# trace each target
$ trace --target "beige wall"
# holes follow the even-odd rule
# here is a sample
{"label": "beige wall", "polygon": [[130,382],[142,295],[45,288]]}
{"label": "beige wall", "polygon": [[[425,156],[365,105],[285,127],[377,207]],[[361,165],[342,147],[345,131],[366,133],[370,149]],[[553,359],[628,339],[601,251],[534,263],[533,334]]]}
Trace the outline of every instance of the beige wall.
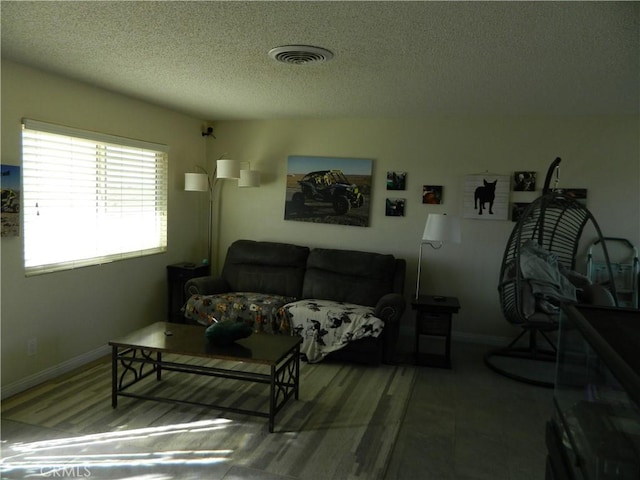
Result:
{"label": "beige wall", "polygon": [[[1,340],[3,396],[104,350],[108,340],[152,320],[164,318],[166,307],[166,264],[187,260],[196,261],[206,255],[206,200],[200,195],[183,191],[183,173],[208,160],[209,167],[225,151],[229,158],[246,159],[263,172],[261,189],[237,189],[230,180],[219,184],[219,222],[214,237],[222,256],[233,239],[244,238],[292,242],[305,245],[389,252],[407,260],[406,295],[409,301],[414,288],[419,240],[428,212],[462,213],[462,184],[465,174],[486,172],[509,174],[516,170],[536,170],[541,183],[548,166],[556,156],[562,156],[561,186],[588,188],[590,206],[606,235],[625,237],[640,244],[640,163],[638,117],[517,117],[513,118],[471,117],[370,120],[364,119],[222,122],[215,125],[217,139],[203,139],[200,134],[200,120],[125,97],[3,61],[2,66],[2,163],[20,165],[20,119],[25,117],[170,145],[169,253],[25,279],[22,263],[22,238],[2,238]],[[463,308],[453,322],[457,337],[495,342],[514,333],[499,311],[496,284],[504,244],[513,226],[512,222],[464,220],[462,245],[424,251],[422,291],[459,296]],[[287,155],[317,155],[374,159],[374,179],[370,228],[303,223],[283,220]],[[387,170],[408,171],[406,217],[384,217],[384,205],[387,194],[385,179]],[[442,184],[445,188],[443,206],[421,205],[422,184]],[[28,358],[26,344],[32,337],[38,337],[38,354]],[[406,344],[410,346],[411,312],[403,320]]]}
{"label": "beige wall", "polygon": [[[232,157],[250,160],[253,167],[263,171],[263,186],[258,189],[238,189],[225,183],[221,207],[220,248],[223,253],[230,242],[238,238],[285,241],[313,246],[368,250],[394,254],[407,260],[406,295],[409,300],[414,291],[419,243],[427,214],[433,212],[462,215],[463,176],[485,172],[511,174],[518,170],[536,170],[540,189],[548,167],[557,155],[561,157],[560,186],[588,188],[588,204],[605,235],[628,238],[636,245],[640,243],[640,156],[638,139],[639,123],[637,117],[516,117],[512,118],[474,117],[368,120],[364,119],[222,122],[216,125],[216,141],[211,153],[212,158],[226,151]],[[454,330],[457,337],[493,342],[512,335],[515,330],[503,320],[498,302],[497,283],[504,247],[514,224],[510,221],[462,220],[462,245],[448,245],[438,251],[427,248],[424,253],[421,286],[422,292],[458,296],[463,307],[454,321]],[[375,160],[370,228],[285,221],[283,215],[287,155],[305,155],[368,158]],[[444,185],[444,204],[438,206],[421,204],[422,184]],[[408,171],[407,190],[403,192],[386,192],[386,174],[388,170]],[[387,217],[383,214],[387,196],[407,197],[406,217]],[[413,316],[410,311],[403,320],[404,331],[410,334]],[[593,232],[584,233],[587,244],[593,240]],[[584,270],[585,264],[581,259],[579,267]]]}
{"label": "beige wall", "polygon": [[[81,269],[26,278],[23,266],[22,237],[1,238],[1,366],[3,397],[29,379],[34,380],[61,365],[73,365],[87,356],[104,350],[109,340],[151,321],[165,319],[167,306],[166,265],[192,258],[202,258],[206,249],[206,233],[198,214],[203,215],[206,200],[200,204],[200,195],[183,191],[183,174],[196,164],[205,162],[207,144],[200,134],[201,121],[128,98],[3,61],[2,66],[2,164],[21,165],[21,117],[29,118],[169,145],[169,208],[168,253]],[[27,340],[35,337],[39,343],[37,356],[27,356]]]}

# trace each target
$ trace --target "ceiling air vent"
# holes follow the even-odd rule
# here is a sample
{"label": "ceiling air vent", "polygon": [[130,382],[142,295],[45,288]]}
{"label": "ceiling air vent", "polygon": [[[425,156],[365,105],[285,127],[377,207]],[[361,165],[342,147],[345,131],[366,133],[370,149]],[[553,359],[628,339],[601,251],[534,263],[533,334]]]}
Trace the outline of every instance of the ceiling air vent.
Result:
{"label": "ceiling air vent", "polygon": [[299,65],[327,61],[333,58],[333,53],[323,48],[311,46],[297,45],[289,45],[273,48],[268,52],[269,56],[279,62],[283,63]]}

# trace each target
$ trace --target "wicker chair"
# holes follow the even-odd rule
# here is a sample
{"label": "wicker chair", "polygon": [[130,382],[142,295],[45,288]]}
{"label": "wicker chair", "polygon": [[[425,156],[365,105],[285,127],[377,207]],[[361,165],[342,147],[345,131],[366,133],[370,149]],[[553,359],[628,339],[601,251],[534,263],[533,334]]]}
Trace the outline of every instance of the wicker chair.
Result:
{"label": "wicker chair", "polygon": [[[502,262],[498,290],[502,311],[507,321],[523,329],[508,346],[489,351],[484,358],[485,364],[496,372],[516,380],[545,387],[553,387],[552,382],[541,381],[511,372],[495,364],[495,357],[509,357],[537,361],[556,362],[556,347],[549,334],[558,329],[559,313],[551,314],[537,311],[531,315],[531,286],[521,270],[521,257],[524,245],[531,241],[557,258],[557,263],[569,271],[575,270],[576,257],[581,237],[586,226],[590,223],[599,238],[603,239],[601,231],[594,217],[587,208],[575,200],[561,193],[549,190],[549,183],[560,162],[558,157],[549,168],[542,196],[538,198],[527,207],[513,229],[506,246]],[[613,292],[603,292],[592,290],[591,298],[581,299],[586,303],[591,303],[615,305],[615,286],[613,281],[608,283]],[[609,266],[609,276],[613,278],[607,251],[605,246],[604,255]],[[521,346],[521,339],[528,335],[527,346]],[[544,340],[545,344],[540,347],[539,340]]]}

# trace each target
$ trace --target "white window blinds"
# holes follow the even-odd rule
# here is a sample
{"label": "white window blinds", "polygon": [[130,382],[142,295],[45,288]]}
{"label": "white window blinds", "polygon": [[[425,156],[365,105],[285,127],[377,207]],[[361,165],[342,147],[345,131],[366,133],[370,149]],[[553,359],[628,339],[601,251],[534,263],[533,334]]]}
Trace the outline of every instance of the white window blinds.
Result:
{"label": "white window blinds", "polygon": [[22,137],[23,181],[24,252],[25,272],[29,275],[104,263],[125,258],[165,252],[167,245],[167,206],[168,148],[163,145],[79,130],[32,120],[24,119]]}

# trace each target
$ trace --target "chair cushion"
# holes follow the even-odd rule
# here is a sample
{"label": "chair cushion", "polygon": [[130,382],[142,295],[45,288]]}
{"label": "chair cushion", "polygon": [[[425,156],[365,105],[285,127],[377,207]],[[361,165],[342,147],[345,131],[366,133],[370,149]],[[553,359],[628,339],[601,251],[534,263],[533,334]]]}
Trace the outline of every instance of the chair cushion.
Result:
{"label": "chair cushion", "polygon": [[305,355],[308,362],[313,363],[321,361],[329,353],[341,349],[352,341],[367,337],[378,337],[383,330],[384,322],[373,315],[374,308],[350,303],[313,299],[306,299],[290,303],[284,306],[284,311],[288,319],[292,332],[302,337],[301,353]]}
{"label": "chair cushion", "polygon": [[295,299],[291,297],[249,292],[234,292],[214,295],[193,295],[187,302],[184,309],[185,317],[206,326],[214,323],[213,318],[220,322],[227,321],[241,321],[249,325],[257,332],[263,331],[267,333],[290,333],[290,329],[282,309],[285,304],[289,303]]}

